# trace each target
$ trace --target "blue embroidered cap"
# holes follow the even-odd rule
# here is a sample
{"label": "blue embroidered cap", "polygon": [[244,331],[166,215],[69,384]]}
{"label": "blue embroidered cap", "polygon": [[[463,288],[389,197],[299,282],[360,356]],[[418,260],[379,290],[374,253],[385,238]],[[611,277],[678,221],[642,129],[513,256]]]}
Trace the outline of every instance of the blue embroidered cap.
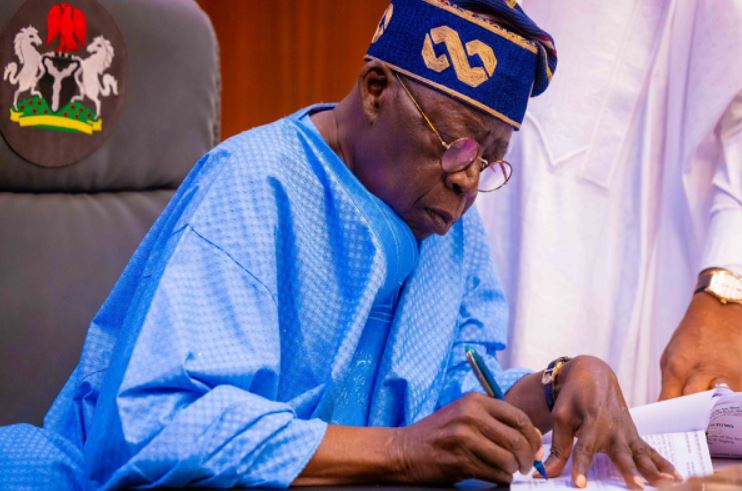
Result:
{"label": "blue embroidered cap", "polygon": [[[384,13],[367,52],[367,58],[383,61],[394,70],[448,94],[498,118],[517,129],[521,126],[529,97],[538,95],[545,90],[556,68],[556,52],[552,38],[532,21],[514,0],[392,0]],[[508,30],[472,10],[478,10],[492,14],[518,29],[525,37]]]}

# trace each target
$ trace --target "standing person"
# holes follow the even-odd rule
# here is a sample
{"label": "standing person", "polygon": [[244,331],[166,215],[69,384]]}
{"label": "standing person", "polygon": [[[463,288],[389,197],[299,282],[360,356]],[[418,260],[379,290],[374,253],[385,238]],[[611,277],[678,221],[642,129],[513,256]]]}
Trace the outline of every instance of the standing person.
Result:
{"label": "standing person", "polygon": [[520,174],[504,191],[478,201],[511,311],[510,352],[506,359],[512,364],[530,366],[546,362],[554,349],[561,353],[587,352],[606,359],[617,373],[630,403],[637,404],[703,390],[721,382],[742,391],[742,303],[742,253],[742,64],[742,1],[682,0],[608,2],[527,0],[525,6],[536,20],[551,31],[560,43],[560,73],[547,94],[530,105],[522,129],[513,139],[508,157]]}

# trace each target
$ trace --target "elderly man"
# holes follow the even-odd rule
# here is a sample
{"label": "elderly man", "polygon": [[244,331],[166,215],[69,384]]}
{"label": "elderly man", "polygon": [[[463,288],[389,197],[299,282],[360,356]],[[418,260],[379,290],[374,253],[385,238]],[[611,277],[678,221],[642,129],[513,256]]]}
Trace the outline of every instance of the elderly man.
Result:
{"label": "elderly man", "polygon": [[[480,219],[471,206],[479,190],[492,190],[507,183],[512,169],[502,158],[513,130],[520,125],[528,97],[544,91],[556,65],[553,43],[513,2],[485,0],[456,3],[433,0],[394,0],[383,15],[356,86],[338,106],[313,106],[270,125],[244,133],[218,146],[198,163],[139,248],[91,325],[80,363],[46,417],[44,430],[21,426],[0,432],[0,448],[16,445],[1,467],[18,483],[47,469],[79,476],[86,487],[105,488],[140,485],[275,486],[376,482],[449,483],[471,477],[509,483],[515,471],[528,472],[535,457],[541,458],[539,431],[554,430],[553,450],[545,465],[550,475],[560,474],[572,453],[574,482],[582,487],[594,452],[608,452],[631,488],[675,478],[675,469],[638,437],[615,377],[606,364],[593,357],[555,360],[542,382],[542,373],[501,369],[494,355],[504,347],[507,310],[493,273]],[[464,345],[476,345],[507,395],[506,403],[477,394],[478,384],[465,363]]]}

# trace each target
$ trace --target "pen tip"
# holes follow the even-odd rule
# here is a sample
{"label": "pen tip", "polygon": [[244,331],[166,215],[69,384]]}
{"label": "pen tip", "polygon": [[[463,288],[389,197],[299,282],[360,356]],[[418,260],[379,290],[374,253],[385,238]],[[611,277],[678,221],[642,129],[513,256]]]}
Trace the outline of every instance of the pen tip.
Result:
{"label": "pen tip", "polygon": [[544,465],[540,460],[539,462],[538,460],[534,462],[534,466],[542,477],[546,480],[548,480],[548,478],[546,470]]}

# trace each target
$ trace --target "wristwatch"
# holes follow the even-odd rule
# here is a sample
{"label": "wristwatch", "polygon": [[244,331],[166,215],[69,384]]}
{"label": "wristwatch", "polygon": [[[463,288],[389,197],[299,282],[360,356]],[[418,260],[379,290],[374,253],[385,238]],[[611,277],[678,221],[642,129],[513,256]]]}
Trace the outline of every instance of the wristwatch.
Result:
{"label": "wristwatch", "polygon": [[572,359],[568,357],[562,356],[549,363],[542,375],[541,381],[543,385],[546,402],[549,411],[553,410],[556,398],[556,394],[554,390],[554,383],[558,375],[564,364],[565,364]]}
{"label": "wristwatch", "polygon": [[703,291],[717,298],[722,304],[731,303],[742,304],[742,276],[721,268],[713,268],[702,271],[699,275],[698,281],[695,292],[697,293]]}

